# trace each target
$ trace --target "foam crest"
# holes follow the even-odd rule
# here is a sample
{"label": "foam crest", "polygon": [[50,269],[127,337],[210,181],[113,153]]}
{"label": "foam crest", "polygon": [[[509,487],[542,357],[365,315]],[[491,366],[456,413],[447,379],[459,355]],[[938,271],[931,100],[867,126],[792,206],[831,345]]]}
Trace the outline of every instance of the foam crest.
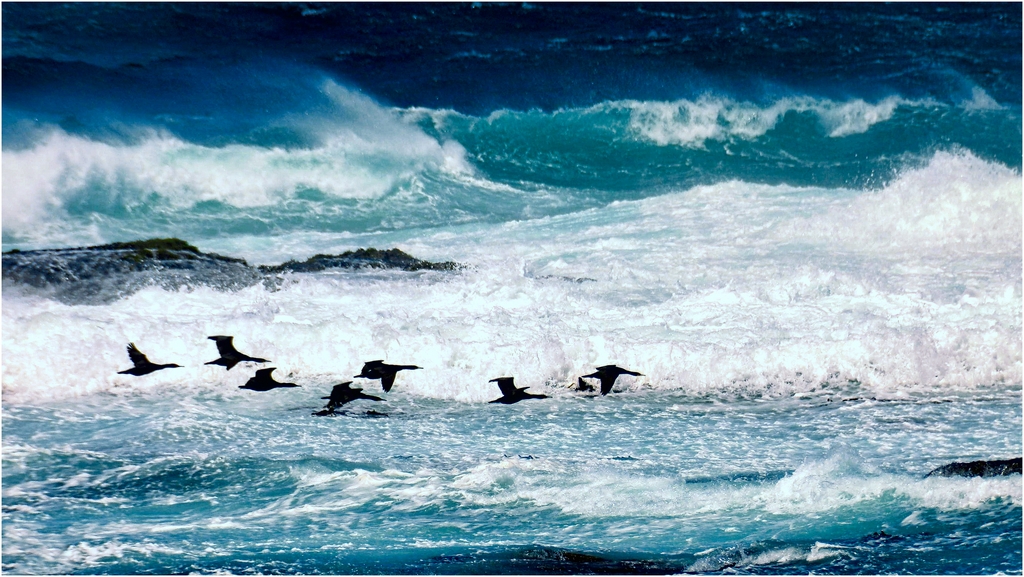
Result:
{"label": "foam crest", "polygon": [[976,86],[972,88],[972,95],[970,99],[962,101],[960,106],[969,111],[983,111],[1004,110],[1005,108],[994,99],[981,87]]}
{"label": "foam crest", "polygon": [[674,145],[688,147],[702,147],[707,140],[722,141],[734,138],[751,140],[762,136],[774,128],[789,112],[815,114],[830,137],[837,138],[867,132],[873,125],[890,120],[899,106],[927,106],[935,104],[921,101],[911,101],[892,96],[872,104],[860,99],[843,102],[807,97],[783,98],[767,106],[718,97],[704,96],[694,101],[682,100],[671,102],[628,102],[616,104],[630,111],[629,129],[634,133],[661,146]]}
{"label": "foam crest", "polygon": [[66,219],[66,212],[84,209],[100,213],[143,210],[165,204],[172,212],[210,201],[241,208],[279,205],[310,189],[337,199],[375,199],[407,185],[424,171],[464,174],[472,172],[463,148],[456,142],[439,142],[364,96],[329,83],[323,87],[337,105],[331,117],[301,128],[318,136],[321,144],[310,148],[270,148],[238,144],[215,147],[193,144],[161,131],[142,129],[130,143],[107,143],[69,134],[55,127],[30,149],[3,151],[3,228],[15,233],[27,233],[43,221]]}
{"label": "foam crest", "polygon": [[[656,475],[642,475],[607,470],[589,463],[581,470],[540,459],[525,460],[512,458],[482,464],[455,476],[449,486],[460,493],[460,498],[479,506],[494,506],[526,500],[540,507],[556,507],[566,514],[592,518],[618,517],[625,512],[635,516],[685,518],[725,515],[725,519],[765,514],[798,518],[854,510],[873,516],[878,509],[891,506],[939,511],[978,509],[992,503],[994,499],[1004,499],[1013,507],[1021,504],[1021,478],[1017,476],[979,479],[910,479],[906,476],[862,471],[853,463],[840,457],[806,463],[775,483],[724,484],[706,483],[689,484],[675,477]],[[443,484],[433,489],[424,487],[434,500],[440,499]],[[817,555],[828,555],[836,552],[818,548]]]}
{"label": "foam crest", "polygon": [[1012,256],[1021,254],[1021,228],[1019,219],[1011,216],[1021,214],[1022,183],[1020,174],[1000,164],[987,162],[968,152],[936,152],[923,167],[906,170],[896,179],[879,191],[862,194],[847,202],[839,202],[823,215],[796,220],[779,230],[782,235],[803,240],[816,238],[838,243],[849,249],[894,252],[945,251],[953,253],[972,252]]}

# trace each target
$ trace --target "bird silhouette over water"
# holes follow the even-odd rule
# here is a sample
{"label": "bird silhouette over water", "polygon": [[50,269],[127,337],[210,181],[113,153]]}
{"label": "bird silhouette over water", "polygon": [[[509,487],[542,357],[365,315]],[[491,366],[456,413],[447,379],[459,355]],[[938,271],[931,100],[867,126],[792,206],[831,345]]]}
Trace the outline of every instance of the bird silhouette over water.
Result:
{"label": "bird silhouette over water", "polygon": [[243,385],[238,388],[264,392],[276,388],[286,387],[288,388],[300,386],[293,383],[282,383],[273,379],[271,374],[275,369],[274,367],[257,370],[255,376],[251,378]]}
{"label": "bird silhouette over water", "polygon": [[364,363],[361,373],[354,376],[357,378],[363,378],[375,380],[381,380],[381,384],[384,392],[389,392],[393,386],[397,372],[403,370],[411,370],[420,369],[422,368],[414,365],[394,365],[386,364],[381,360],[376,360]]}
{"label": "bird silhouette over water", "polygon": [[530,387],[517,388],[514,384],[514,377],[500,377],[487,382],[496,382],[502,393],[502,397],[489,402],[492,403],[512,404],[527,399],[549,398],[547,395],[537,394],[532,394],[524,392]]}
{"label": "bird silhouette over water", "polygon": [[130,359],[134,366],[127,370],[118,372],[118,374],[130,374],[136,376],[142,376],[158,370],[169,368],[177,368],[182,366],[175,364],[158,364],[150,362],[146,356],[133,343],[129,343],[127,350]]}
{"label": "bird silhouette over water", "polygon": [[601,395],[607,395],[611,390],[617,377],[624,374],[634,376],[644,376],[640,373],[631,371],[612,365],[606,365],[597,368],[596,372],[580,378],[595,378],[600,379],[601,387]]}
{"label": "bird silhouette over water", "polygon": [[321,398],[329,400],[324,409],[313,414],[319,416],[334,414],[336,409],[352,401],[362,399],[377,401],[383,401],[384,399],[363,393],[361,388],[354,388],[350,386],[353,381],[348,381],[334,385],[329,396]]}
{"label": "bird silhouette over water", "polygon": [[209,336],[208,339],[215,341],[221,358],[205,363],[207,365],[223,365],[228,371],[240,362],[260,362],[258,363],[270,362],[266,359],[251,357],[241,353],[233,347],[233,336]]}

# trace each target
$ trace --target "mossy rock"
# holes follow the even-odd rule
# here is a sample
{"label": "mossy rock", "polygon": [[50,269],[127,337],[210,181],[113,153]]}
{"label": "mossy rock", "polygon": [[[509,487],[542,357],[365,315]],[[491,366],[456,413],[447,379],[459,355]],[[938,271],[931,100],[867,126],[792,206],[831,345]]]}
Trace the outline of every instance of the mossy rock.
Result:
{"label": "mossy rock", "polygon": [[[166,256],[173,254],[169,251],[188,252],[195,254],[201,254],[199,249],[183,240],[176,238],[155,238],[153,239],[114,243],[104,245],[92,246],[86,248],[101,250],[134,250],[138,253],[143,253],[150,254],[149,251],[155,251],[156,258],[161,258],[161,254]],[[178,257],[167,257],[170,258],[180,258]]]}
{"label": "mossy rock", "polygon": [[150,259],[163,261],[186,260],[197,260],[204,257],[232,263],[246,264],[245,260],[209,253],[203,253],[196,247],[179,238],[156,238],[152,239],[113,243],[87,247],[88,249],[101,250],[126,250],[131,251],[120,258],[138,264]]}
{"label": "mossy rock", "polygon": [[302,262],[291,260],[276,266],[260,266],[261,270],[267,273],[296,272],[315,272],[331,269],[388,268],[408,271],[431,270],[457,270],[461,268],[459,264],[452,262],[435,263],[418,259],[398,249],[381,250],[374,248],[360,249],[353,251],[347,251],[339,255],[317,254]]}

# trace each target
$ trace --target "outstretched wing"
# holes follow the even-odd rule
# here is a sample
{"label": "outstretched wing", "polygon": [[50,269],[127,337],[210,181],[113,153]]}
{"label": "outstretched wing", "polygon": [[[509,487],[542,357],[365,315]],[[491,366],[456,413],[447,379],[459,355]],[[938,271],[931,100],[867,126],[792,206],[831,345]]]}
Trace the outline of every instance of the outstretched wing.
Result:
{"label": "outstretched wing", "polygon": [[513,378],[500,378],[495,380],[497,383],[501,391],[503,396],[512,396],[519,390],[515,387]]}
{"label": "outstretched wing", "polygon": [[372,379],[380,379],[382,374],[381,369],[384,365],[382,360],[375,360],[373,361],[365,362],[361,371],[356,377]]}
{"label": "outstretched wing", "polygon": [[329,397],[323,397],[328,398],[334,402],[342,403],[346,402],[347,397],[351,396],[352,392],[360,390],[350,388],[351,381],[344,382],[334,385]]}
{"label": "outstretched wing", "polygon": [[222,357],[227,357],[233,355],[239,355],[238,351],[233,346],[233,336],[210,336],[209,339],[215,341],[218,351]]}
{"label": "outstretched wing", "polygon": [[276,369],[274,367],[270,368],[260,369],[256,371],[256,377],[263,378],[271,378],[271,373]]}
{"label": "outstretched wing", "polygon": [[149,362],[145,354],[141,353],[133,343],[129,343],[127,350],[129,357],[133,365],[137,366],[149,364]]}
{"label": "outstretched wing", "polygon": [[385,392],[389,392],[393,386],[396,377],[396,373],[392,372],[382,374],[381,379],[382,387]]}
{"label": "outstretched wing", "polygon": [[606,395],[610,392],[618,375],[614,374],[609,375],[607,374],[600,375],[601,389],[601,394]]}

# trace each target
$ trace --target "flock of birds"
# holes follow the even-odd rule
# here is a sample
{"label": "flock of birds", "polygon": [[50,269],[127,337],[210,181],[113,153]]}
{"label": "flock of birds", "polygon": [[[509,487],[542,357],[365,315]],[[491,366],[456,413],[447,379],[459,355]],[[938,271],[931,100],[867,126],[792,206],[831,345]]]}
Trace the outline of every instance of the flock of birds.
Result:
{"label": "flock of birds", "polygon": [[[933,470],[925,476],[946,476],[982,477],[1021,474],[1021,456],[1010,459],[951,463]],[[383,401],[381,397],[366,394],[359,388],[351,387],[352,381],[347,381],[333,386],[330,395],[322,398],[328,401],[323,409],[312,414],[315,416],[333,416],[338,408],[356,400]],[[379,359],[365,363],[357,378],[380,380],[385,393],[391,391],[398,371],[421,369],[414,365],[390,365]],[[600,383],[600,394],[605,395],[610,392],[618,375],[642,376],[641,374],[612,365],[597,367],[596,372],[577,378],[577,390],[586,392],[595,391],[593,386],[583,379],[598,379]],[[224,366],[228,371],[240,362],[267,363],[267,359],[248,356],[235,350],[232,336],[210,336],[216,343],[220,357],[204,364]],[[516,388],[513,377],[500,377],[488,381],[497,383],[502,395],[490,403],[512,404],[527,399],[547,398],[547,395],[526,393],[528,387]],[[134,366],[118,373],[142,376],[162,369],[178,367],[182,365],[152,363],[132,342],[127,347],[129,357]],[[271,375],[275,368],[258,369],[255,375],[239,388],[257,391],[267,391],[277,388],[299,387],[295,384],[278,382]]]}
{"label": "flock of birds", "polygon": [[[321,411],[312,414],[319,416],[333,415],[338,408],[350,402],[362,399],[382,402],[381,397],[366,394],[359,388],[352,387],[352,381],[347,381],[333,386],[330,395],[322,398],[329,401]],[[385,364],[382,359],[365,363],[360,373],[354,377],[381,381],[382,390],[386,393],[393,387],[398,371],[422,369],[418,366]],[[596,391],[594,387],[583,379],[598,379],[600,383],[600,395],[607,395],[620,375],[642,376],[642,374],[612,365],[597,367],[594,373],[577,378],[576,390],[586,392]],[[216,335],[207,338],[215,341],[220,357],[204,364],[224,366],[228,371],[240,362],[267,363],[267,359],[245,355],[234,348],[232,336]],[[548,398],[548,395],[527,393],[528,387],[516,387],[513,377],[500,377],[487,381],[497,383],[502,395],[489,403],[511,404],[528,399]],[[163,369],[182,367],[174,363],[164,364],[152,363],[132,342],[126,348],[134,367],[117,373],[141,376]],[[257,370],[255,375],[239,388],[263,392],[278,388],[299,387],[297,384],[276,381],[270,374],[276,369],[272,367]]]}

